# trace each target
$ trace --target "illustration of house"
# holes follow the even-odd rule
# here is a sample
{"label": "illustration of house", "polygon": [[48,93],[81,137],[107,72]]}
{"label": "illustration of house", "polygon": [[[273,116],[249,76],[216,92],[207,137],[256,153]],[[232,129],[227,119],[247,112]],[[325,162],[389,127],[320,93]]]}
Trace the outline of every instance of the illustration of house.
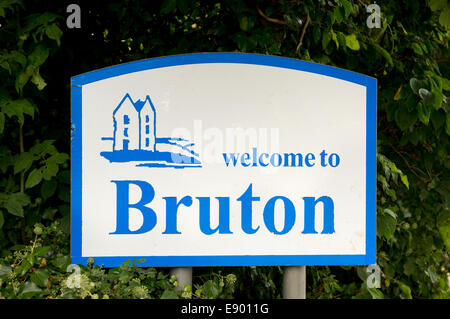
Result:
{"label": "illustration of house", "polygon": [[134,102],[128,93],[127,93],[113,112],[114,131],[113,142],[113,151],[142,150],[151,151],[155,152],[156,136],[156,114],[154,106],[149,96],[147,95],[144,101],[138,100]]}
{"label": "illustration of house", "polygon": [[187,167],[201,167],[200,155],[194,150],[194,143],[184,138],[176,136],[164,137],[156,137],[156,110],[148,94],[142,102],[142,100],[134,101],[127,92],[120,102],[113,110],[113,119],[112,123],[113,129],[113,136],[105,136],[101,137],[102,141],[112,141],[112,150],[108,151],[101,151],[100,155],[112,163],[124,163],[131,162],[138,167],[170,167],[180,169]]}

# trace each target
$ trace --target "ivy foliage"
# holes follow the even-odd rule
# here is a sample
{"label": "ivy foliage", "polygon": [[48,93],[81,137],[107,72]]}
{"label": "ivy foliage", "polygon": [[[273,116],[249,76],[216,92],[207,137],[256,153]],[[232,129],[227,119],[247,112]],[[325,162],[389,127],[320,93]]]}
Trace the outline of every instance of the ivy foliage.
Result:
{"label": "ivy foliage", "polygon": [[[230,0],[216,1],[176,0],[152,1],[130,0],[109,2],[99,1],[81,2],[81,29],[66,27],[68,1],[2,0],[0,4],[0,159],[0,298],[281,298],[282,267],[223,267],[195,269],[193,287],[187,286],[178,291],[176,278],[170,276],[167,269],[139,268],[137,260],[116,268],[106,269],[90,265],[73,270],[69,267],[70,137],[70,77],[91,70],[140,59],[174,54],[200,52],[248,52],[284,56],[335,66],[369,75],[378,79],[377,160],[377,262],[381,269],[379,285],[369,285],[370,269],[366,267],[307,267],[307,298],[449,298],[450,197],[449,154],[450,119],[449,106],[449,49],[450,2],[446,0],[377,1],[380,12],[368,10],[369,1],[334,0],[276,1],[269,0],[249,1]],[[379,28],[369,28],[369,22],[379,17]]]}

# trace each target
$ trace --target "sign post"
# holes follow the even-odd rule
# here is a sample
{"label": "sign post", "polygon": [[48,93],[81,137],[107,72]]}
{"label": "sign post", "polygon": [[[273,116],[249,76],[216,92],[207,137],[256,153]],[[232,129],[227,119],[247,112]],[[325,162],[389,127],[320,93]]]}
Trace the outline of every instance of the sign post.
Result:
{"label": "sign post", "polygon": [[306,299],[306,266],[288,266],[284,268],[283,281],[283,299]]}
{"label": "sign post", "polygon": [[173,267],[181,288],[192,279],[192,269],[177,267],[275,265],[286,266],[283,291],[286,298],[300,298],[305,296],[305,265],[360,265],[375,264],[376,186],[376,79],[346,70],[298,60],[264,55],[229,53],[200,53],[157,58],[122,64],[76,76],[72,78],[71,246],[72,263],[86,264],[91,257],[95,264],[114,267],[136,259],[140,266]]}
{"label": "sign post", "polygon": [[192,286],[192,267],[173,267],[175,268],[171,268],[170,273],[171,276],[175,276],[177,279],[178,284],[175,290],[182,291],[184,290],[184,286],[187,285]]}

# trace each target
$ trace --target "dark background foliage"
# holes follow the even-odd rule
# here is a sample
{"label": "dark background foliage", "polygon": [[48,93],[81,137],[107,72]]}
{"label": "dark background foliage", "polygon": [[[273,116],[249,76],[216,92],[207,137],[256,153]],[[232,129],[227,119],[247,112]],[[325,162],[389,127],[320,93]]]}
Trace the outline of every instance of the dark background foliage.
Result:
{"label": "dark background foliage", "polygon": [[[449,268],[448,249],[450,245],[449,182],[449,148],[450,120],[447,94],[450,88],[448,42],[450,18],[450,3],[446,0],[376,1],[381,9],[381,28],[367,28],[366,21],[370,14],[365,10],[370,1],[329,0],[281,1],[204,1],[182,0],[146,1],[77,1],[81,9],[81,28],[69,29],[66,24],[68,1],[0,0],[0,159],[0,298],[188,298],[277,298],[281,296],[282,267],[237,267],[195,268],[193,285],[178,293],[174,289],[177,283],[165,268],[140,268],[130,265],[116,268],[82,267],[79,273],[66,272],[69,264],[70,184],[70,77],[91,70],[140,59],[183,53],[206,52],[248,52],[284,56],[345,68],[378,78],[377,264],[381,267],[381,287],[367,288],[367,267],[307,267],[307,298],[449,298],[448,274]],[[81,283],[76,288],[69,282],[76,279]]]}

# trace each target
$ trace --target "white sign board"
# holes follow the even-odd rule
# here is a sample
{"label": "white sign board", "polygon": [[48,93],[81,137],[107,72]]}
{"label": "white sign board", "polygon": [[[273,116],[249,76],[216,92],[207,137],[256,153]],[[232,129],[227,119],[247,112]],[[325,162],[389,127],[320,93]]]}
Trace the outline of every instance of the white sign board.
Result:
{"label": "white sign board", "polygon": [[128,260],[146,259],[140,266],[296,265],[351,265],[375,263],[376,117],[376,80],[360,74],[336,68],[292,59],[254,54],[206,53],[164,57],[123,64],[72,77],[72,262],[85,264],[89,258],[106,266],[117,266]]}

